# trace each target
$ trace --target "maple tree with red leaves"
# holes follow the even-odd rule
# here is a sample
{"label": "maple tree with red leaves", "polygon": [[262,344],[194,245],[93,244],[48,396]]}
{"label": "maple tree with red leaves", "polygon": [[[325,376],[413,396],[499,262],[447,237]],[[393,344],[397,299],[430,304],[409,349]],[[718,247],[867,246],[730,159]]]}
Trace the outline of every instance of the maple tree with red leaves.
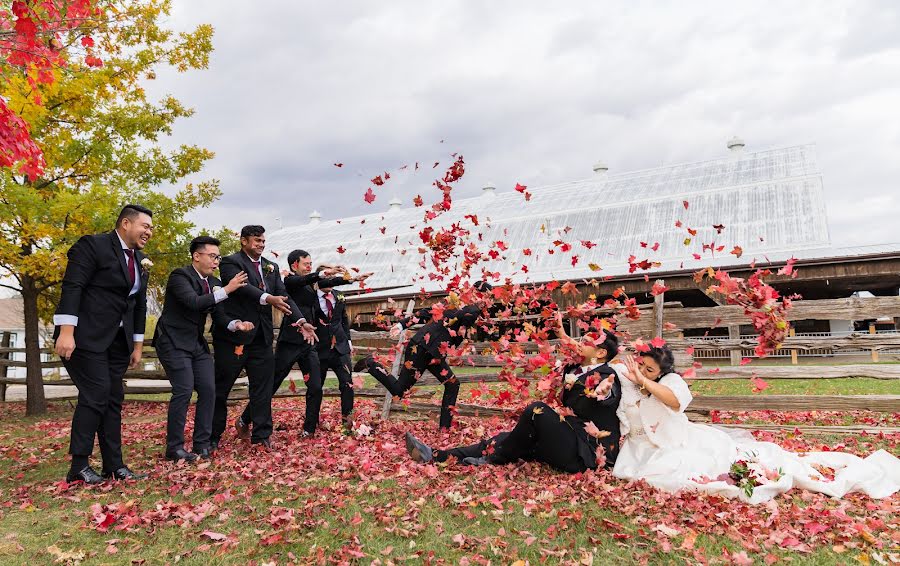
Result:
{"label": "maple tree with red leaves", "polygon": [[[55,70],[67,66],[69,58],[78,49],[83,50],[83,62],[90,67],[99,67],[103,62],[93,53],[94,41],[89,32],[93,23],[104,15],[101,3],[94,0],[14,0],[8,11],[0,8],[0,68],[5,79],[14,74],[22,75],[32,88],[31,103],[39,105],[44,104],[36,87],[40,84],[52,84],[55,80]],[[42,174],[45,166],[42,151],[30,135],[30,126],[0,96],[0,167],[14,168],[21,174],[35,179]]]}

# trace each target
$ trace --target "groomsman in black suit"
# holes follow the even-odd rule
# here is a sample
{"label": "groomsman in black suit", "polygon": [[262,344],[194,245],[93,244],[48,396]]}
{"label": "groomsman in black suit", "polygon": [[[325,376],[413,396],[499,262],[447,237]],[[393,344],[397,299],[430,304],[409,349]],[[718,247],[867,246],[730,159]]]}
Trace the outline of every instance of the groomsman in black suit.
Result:
{"label": "groomsman in black suit", "polygon": [[[296,363],[303,373],[306,386],[306,415],[303,436],[309,436],[314,433],[319,419],[319,410],[322,399],[322,379],[316,347],[310,344],[307,338],[294,327],[288,317],[283,317],[275,352],[275,374],[272,392],[274,396]],[[284,284],[288,294],[299,308],[301,317],[316,324],[316,304],[318,300],[314,284],[321,283],[332,287],[364,279],[370,274],[353,277],[348,275],[332,277],[339,270],[335,268],[324,268],[312,273],[312,259],[307,251],[297,249],[290,252],[287,259],[292,275],[285,277]],[[249,403],[236,424],[240,436],[249,438],[249,424],[252,418],[251,407]]]}
{"label": "groomsman in black suit", "polygon": [[[82,236],[69,250],[60,301],[54,316],[55,348],[79,393],[72,421],[70,450],[73,459],[65,481],[98,484],[105,478],[124,479],[143,479],[146,475],[133,473],[124,463],[121,444],[121,410],[124,397],[123,377],[127,368],[137,366],[141,360],[146,318],[146,296],[149,261],[141,252],[153,233],[152,212],[141,206],[129,204],[121,210],[114,230],[108,233]],[[97,436],[103,463],[102,478],[88,463]]]}
{"label": "groomsman in black suit", "polygon": [[[315,342],[315,329],[302,315],[294,301],[288,297],[277,264],[261,257],[265,249],[265,229],[257,224],[243,227],[240,235],[241,251],[223,258],[220,264],[221,280],[227,285],[238,273],[245,272],[248,277],[247,285],[237,290],[222,305],[229,322],[227,326],[218,323],[213,325],[213,340],[216,371],[216,393],[211,440],[211,449],[216,449],[227,424],[227,398],[240,372],[245,368],[249,378],[250,405],[252,417],[251,443],[271,448],[272,418],[271,403],[275,361],[272,347],[274,335],[273,320],[273,308],[282,312],[310,343]],[[253,323],[253,329],[246,332],[238,331],[235,320]]]}
{"label": "groomsman in black suit", "polygon": [[[247,284],[247,273],[237,273],[223,288],[221,281],[212,275],[220,263],[219,240],[209,236],[200,236],[193,239],[190,245],[192,264],[173,270],[167,282],[164,306],[156,328],[153,343],[172,386],[172,394],[169,405],[165,457],[170,460],[194,461],[200,458],[209,459],[215,388],[214,364],[204,332],[208,313],[224,327],[230,323],[223,309],[215,307],[233,293]],[[192,452],[184,450],[184,428],[193,390],[198,394],[195,413]],[[237,330],[252,330],[252,323],[236,321]]]}
{"label": "groomsman in black suit", "polygon": [[[318,358],[320,363],[320,380],[314,386],[319,389],[318,402],[320,406],[322,397],[321,391],[326,373],[330,368],[338,378],[341,399],[342,428],[345,433],[352,431],[352,415],[354,404],[354,396],[351,369],[352,344],[350,340],[350,325],[343,294],[333,292],[333,286],[327,281],[320,281],[318,285],[315,317],[316,325]],[[314,427],[318,419],[319,407],[316,407]],[[307,382],[308,389],[311,384]]]}
{"label": "groomsman in black suit", "polygon": [[397,377],[392,375],[370,355],[359,360],[353,367],[354,372],[367,371],[394,396],[401,397],[414,386],[419,377],[427,370],[444,386],[439,423],[440,428],[449,429],[452,423],[452,415],[458,396],[460,385],[446,359],[448,347],[459,347],[470,333],[474,332],[477,321],[492,302],[489,293],[493,287],[483,280],[472,285],[478,293],[474,303],[457,309],[445,309],[439,319],[434,319],[432,307],[425,308],[397,323],[391,330],[391,337],[398,337],[403,330],[416,323],[425,323],[410,340],[404,352],[404,362]]}

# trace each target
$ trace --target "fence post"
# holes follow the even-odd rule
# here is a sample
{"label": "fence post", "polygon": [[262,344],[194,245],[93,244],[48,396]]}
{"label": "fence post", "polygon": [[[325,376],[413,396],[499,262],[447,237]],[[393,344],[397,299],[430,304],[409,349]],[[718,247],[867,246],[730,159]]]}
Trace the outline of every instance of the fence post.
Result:
{"label": "fence post", "polygon": [[[879,362],[879,351],[873,348],[871,351],[871,359],[873,363]],[[874,323],[869,323],[869,334],[876,335],[876,328]]]}
{"label": "fence post", "polygon": [[[654,297],[653,311],[654,319],[654,336],[661,338],[663,334],[664,322],[663,320],[664,316],[664,293],[660,293]],[[663,287],[665,283],[664,280],[657,280],[655,283],[662,287]]]}
{"label": "fence post", "polygon": [[[739,349],[733,349],[729,351],[730,357],[730,366],[736,366],[740,365],[743,352]],[[728,325],[728,335],[729,339],[740,339],[740,325]]]}
{"label": "fence post", "polygon": [[[0,347],[5,348],[10,347],[11,333],[7,331],[2,333],[2,339],[0,339]],[[7,383],[0,383],[0,402],[6,402],[7,387]],[[5,379],[9,373],[6,365],[2,365],[0,368],[0,379]],[[11,354],[7,352],[0,353],[0,359],[7,360],[11,358]]]}
{"label": "fence post", "polygon": [[[795,349],[791,349],[790,353],[791,357],[791,361],[792,365],[798,365],[798,351]],[[789,331],[789,336],[793,337],[797,334],[793,327]]]}
{"label": "fence post", "polygon": [[[403,362],[403,345],[406,339],[406,333],[404,329],[400,334],[397,345],[397,350],[391,372],[394,377],[398,376],[400,367]],[[387,391],[384,399],[381,417],[384,420],[389,419],[393,396],[390,391]],[[410,299],[405,312],[406,317],[411,316],[413,312],[415,303],[415,299]]]}

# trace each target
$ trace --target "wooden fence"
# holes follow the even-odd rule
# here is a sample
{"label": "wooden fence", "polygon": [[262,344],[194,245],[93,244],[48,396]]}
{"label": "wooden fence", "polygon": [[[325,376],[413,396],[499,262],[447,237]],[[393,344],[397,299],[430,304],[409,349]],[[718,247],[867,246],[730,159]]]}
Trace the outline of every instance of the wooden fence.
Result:
{"label": "wooden fence", "polygon": [[[742,308],[733,306],[685,308],[678,303],[667,303],[660,294],[652,305],[641,306],[643,314],[637,321],[621,320],[618,328],[634,336],[663,335],[676,354],[678,367],[688,367],[693,360],[683,352],[690,347],[739,354],[737,360],[730,358],[733,365],[719,367],[712,372],[707,368],[697,370],[694,380],[739,380],[757,376],[766,380],[797,379],[869,378],[897,382],[897,394],[848,396],[800,395],[696,396],[688,412],[696,420],[708,419],[711,410],[872,410],[893,413],[900,413],[900,364],[865,363],[805,366],[797,365],[738,365],[741,352],[753,348],[756,343],[745,338],[698,339],[683,336],[683,330],[723,325],[733,327],[746,322]],[[847,320],[862,320],[888,316],[900,316],[900,297],[875,297],[822,300],[796,301],[788,316],[789,320],[841,318]],[[783,350],[798,352],[827,348],[834,350],[866,350],[876,353],[883,350],[900,349],[900,334],[853,333],[846,336],[789,337],[779,346]],[[397,411],[434,412],[440,409],[436,404],[416,401],[395,402],[380,388],[357,391],[359,396],[384,397],[384,416]],[[149,387],[128,383],[134,380],[166,380],[165,373],[157,367],[151,370],[141,369],[129,370],[126,374],[126,394],[135,395],[169,392],[169,387]],[[24,379],[7,377],[6,367],[25,367],[25,362],[9,360],[9,354],[25,350],[10,347],[7,333],[0,347],[0,395],[5,401],[7,384],[24,384]],[[399,345],[384,332],[363,332],[351,331],[356,351],[362,352]],[[499,364],[490,352],[492,346],[486,342],[474,344],[475,354],[463,358],[459,363],[479,367],[495,367]],[[466,404],[457,404],[458,413],[488,415],[505,413],[502,409]],[[461,382],[497,383],[500,379],[496,373],[458,376]],[[45,385],[72,385],[69,379],[44,379]],[[436,379],[428,374],[419,381],[419,385],[437,385]],[[58,368],[62,366],[59,359],[41,363],[43,368]],[[155,362],[155,351],[147,346],[144,360]],[[236,387],[232,399],[246,398],[246,391]],[[284,392],[280,396],[303,395],[304,388],[298,384],[297,393]],[[325,394],[332,397],[339,394],[337,388],[327,388]],[[395,374],[402,360],[399,354],[393,367]],[[426,397],[433,393],[419,390],[417,398]],[[822,432],[830,432],[835,427],[823,427]],[[755,425],[751,428],[778,428],[773,425],[763,427]],[[864,427],[860,430],[887,430]],[[414,306],[410,300],[407,311]]]}

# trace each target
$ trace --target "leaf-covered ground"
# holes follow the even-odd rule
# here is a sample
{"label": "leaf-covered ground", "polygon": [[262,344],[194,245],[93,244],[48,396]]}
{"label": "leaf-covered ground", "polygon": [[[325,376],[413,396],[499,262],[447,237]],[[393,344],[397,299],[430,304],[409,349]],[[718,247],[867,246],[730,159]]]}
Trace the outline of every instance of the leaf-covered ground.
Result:
{"label": "leaf-covered ground", "polygon": [[[325,399],[323,428],[314,439],[299,439],[303,399],[276,400],[277,450],[269,453],[237,441],[229,430],[222,449],[211,463],[176,466],[161,459],[165,427],[165,403],[126,403],[124,434],[127,462],[136,470],[150,472],[150,480],[85,488],[65,485],[70,409],[67,403],[53,404],[49,418],[28,421],[20,404],[0,405],[0,563],[187,564],[431,563],[435,564],[590,563],[771,563],[789,560],[792,564],[885,563],[900,560],[900,496],[878,501],[859,494],[835,500],[798,490],[765,505],[750,506],[737,501],[687,493],[672,496],[639,483],[616,480],[606,471],[570,476],[533,463],[501,467],[421,466],[407,460],[402,434],[409,429],[437,447],[467,442],[510,426],[510,422],[463,417],[457,430],[441,437],[434,421],[397,418],[379,423],[375,401],[357,400],[361,420],[377,426],[369,437],[353,438],[339,435],[337,400]],[[757,433],[794,450],[839,449],[863,455],[881,447],[900,454],[900,435],[829,437],[787,433]],[[845,414],[819,413],[717,414],[720,422],[753,419],[802,424],[847,423]],[[853,413],[854,422],[897,426],[898,415]]]}

